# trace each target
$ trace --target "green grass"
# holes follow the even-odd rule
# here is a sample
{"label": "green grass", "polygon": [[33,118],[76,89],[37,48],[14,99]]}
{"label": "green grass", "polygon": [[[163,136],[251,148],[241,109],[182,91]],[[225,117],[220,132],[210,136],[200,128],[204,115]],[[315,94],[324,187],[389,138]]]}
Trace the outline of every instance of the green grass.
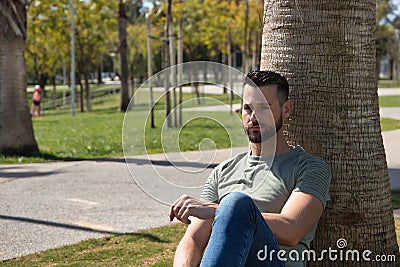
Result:
{"label": "green grass", "polygon": [[[400,95],[395,95],[397,96],[380,96],[379,99],[379,103],[380,107],[400,107]],[[400,90],[399,88],[399,92],[400,94]]]}
{"label": "green grass", "polygon": [[[154,266],[163,267],[172,266],[175,250],[186,229],[185,225],[180,223],[167,226],[141,231],[135,233],[106,237],[98,239],[91,239],[83,241],[77,244],[66,246],[4,261],[0,264],[3,266],[71,266],[77,267],[82,266],[139,266],[143,267],[150,266]],[[400,219],[396,218],[395,223],[397,240],[400,244]]]}
{"label": "green grass", "polygon": [[161,267],[172,266],[174,253],[179,241],[183,235],[186,228],[184,224],[179,223],[168,226],[140,231],[135,233],[106,237],[98,239],[89,239],[76,244],[49,250],[5,261],[0,264],[3,266],[105,266],[157,266]]}
{"label": "green grass", "polygon": [[399,82],[395,80],[381,79],[378,82],[378,87],[381,88],[400,88],[400,84]]}
{"label": "green grass", "polygon": [[[92,104],[92,112],[76,112],[74,118],[70,114],[70,109],[45,111],[45,116],[32,118],[35,135],[41,154],[37,157],[8,157],[0,156],[0,163],[14,163],[43,162],[55,160],[76,160],[111,157],[122,157],[124,153],[122,143],[122,130],[125,113],[118,112],[119,94],[96,99]],[[165,113],[163,99],[155,106],[155,116],[156,128],[151,128],[147,117],[149,112],[145,112],[147,97],[145,95],[136,97],[133,111],[127,113],[127,119],[125,125],[125,136],[124,143],[127,155],[179,151],[189,151],[201,149],[214,149],[214,144],[201,140],[209,138],[214,140],[216,148],[227,148],[231,146],[228,134],[232,135],[233,144],[240,146],[244,143],[238,142],[244,135],[237,116],[219,112],[184,112],[184,122],[188,121],[184,128],[163,128]],[[204,95],[214,100],[209,99],[201,105],[215,105],[221,102],[228,103],[228,95]],[[195,97],[194,94],[184,94],[185,107],[198,106],[197,100],[190,100]],[[143,140],[147,143],[144,147]],[[241,101],[237,97],[236,102]],[[176,146],[176,140],[180,140]]]}
{"label": "green grass", "polygon": [[381,118],[381,125],[382,131],[388,131],[393,130],[400,129],[400,121],[398,120],[393,119],[389,118]]}
{"label": "green grass", "polygon": [[400,190],[393,190],[391,193],[392,199],[393,209],[400,209]]}

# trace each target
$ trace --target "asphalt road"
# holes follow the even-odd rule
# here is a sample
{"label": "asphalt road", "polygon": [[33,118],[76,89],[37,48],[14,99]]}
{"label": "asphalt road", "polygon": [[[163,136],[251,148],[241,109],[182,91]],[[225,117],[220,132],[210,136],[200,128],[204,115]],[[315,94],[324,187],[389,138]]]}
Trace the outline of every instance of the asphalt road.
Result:
{"label": "asphalt road", "polygon": [[[178,153],[169,153],[167,159],[164,154],[151,155],[151,161],[146,156],[130,157],[127,164],[124,159],[117,159],[90,161],[44,163],[17,165],[0,165],[0,233],[0,256],[2,260],[78,242],[88,238],[100,237],[108,234],[132,232],[142,229],[169,224],[168,211],[168,204],[182,194],[189,191],[193,194],[199,194],[200,190],[198,186],[203,184],[215,165],[246,148],[219,150],[215,155],[213,151],[206,151],[201,155],[196,152],[184,153],[185,159]],[[129,170],[136,179],[131,177]],[[193,189],[183,187],[193,187]]]}

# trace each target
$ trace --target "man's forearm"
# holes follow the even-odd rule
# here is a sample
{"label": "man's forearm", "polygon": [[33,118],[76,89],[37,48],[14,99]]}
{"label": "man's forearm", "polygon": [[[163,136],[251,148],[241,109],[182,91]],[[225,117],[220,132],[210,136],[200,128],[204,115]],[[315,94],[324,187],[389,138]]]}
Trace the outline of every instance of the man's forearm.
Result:
{"label": "man's forearm", "polygon": [[189,238],[183,238],[179,244],[175,253],[174,262],[173,266],[176,267],[190,267],[199,266],[201,261],[202,256],[202,252],[200,248],[197,247],[194,241]]}

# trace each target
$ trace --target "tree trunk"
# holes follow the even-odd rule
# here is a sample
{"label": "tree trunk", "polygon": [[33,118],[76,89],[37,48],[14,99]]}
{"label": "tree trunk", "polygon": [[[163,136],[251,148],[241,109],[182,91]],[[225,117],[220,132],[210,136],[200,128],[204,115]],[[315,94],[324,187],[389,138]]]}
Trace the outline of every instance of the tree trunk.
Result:
{"label": "tree trunk", "polygon": [[26,76],[24,55],[26,26],[26,9],[21,1],[4,0],[0,2],[0,154],[5,155],[26,155],[24,156],[39,155],[39,150],[33,132],[32,121],[30,117],[26,90]]}
{"label": "tree trunk", "polygon": [[121,91],[120,110],[125,112],[128,108],[130,99],[129,93],[128,82],[128,70],[127,51],[128,47],[127,46],[127,18],[125,6],[125,2],[121,0],[119,4],[118,28],[120,45],[119,49],[121,58]]}
{"label": "tree trunk", "polygon": [[103,70],[102,65],[98,67],[97,76],[97,84],[100,85],[103,83],[102,80],[102,74]]}
{"label": "tree trunk", "polygon": [[83,75],[81,75],[80,73],[76,76],[79,77],[78,82],[80,89],[80,111],[83,112],[84,112],[84,88],[82,84],[82,78],[84,78]]}
{"label": "tree trunk", "polygon": [[89,75],[87,74],[85,74],[84,81],[85,79],[85,84],[86,100],[86,108],[89,113],[91,110],[91,94],[90,90],[89,77],[88,79]]}
{"label": "tree trunk", "polygon": [[379,78],[379,77],[381,70],[381,66],[382,56],[377,55],[376,62],[376,74],[378,78]]}
{"label": "tree trunk", "polygon": [[[392,254],[400,258],[395,232],[388,172],[381,133],[378,102],[375,57],[374,33],[375,29],[375,0],[359,1],[334,1],[330,0],[300,1],[265,1],[265,6],[261,69],[277,70],[288,78],[291,86],[290,95],[294,102],[293,113],[286,126],[288,133],[288,140],[292,145],[301,144],[307,151],[322,157],[330,164],[333,173],[330,192],[331,199],[319,223],[316,237],[312,244],[317,253],[329,248],[337,249],[336,241],[343,237],[347,242],[346,249],[371,250],[371,256],[379,254]],[[325,266],[367,266],[364,261],[331,261],[325,256],[325,260],[313,263]]]}
{"label": "tree trunk", "polygon": [[56,109],[57,105],[56,106],[57,94],[56,82],[56,78],[54,75],[52,78],[52,83],[53,91],[52,89],[53,93],[52,94],[53,108]]}
{"label": "tree trunk", "polygon": [[389,80],[393,80],[394,63],[394,61],[392,55],[388,54],[388,60],[389,58],[388,63],[389,63],[388,65],[389,69],[388,72],[388,76]]}

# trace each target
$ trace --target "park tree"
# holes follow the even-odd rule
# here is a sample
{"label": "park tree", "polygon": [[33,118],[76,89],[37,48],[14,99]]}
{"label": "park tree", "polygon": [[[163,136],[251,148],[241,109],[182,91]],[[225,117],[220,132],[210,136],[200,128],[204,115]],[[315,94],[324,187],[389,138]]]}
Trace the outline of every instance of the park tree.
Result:
{"label": "park tree", "polygon": [[[118,10],[118,4],[113,1],[99,0],[92,0],[90,1],[77,1],[76,6],[76,23],[75,32],[76,48],[77,80],[81,89],[80,107],[82,112],[84,109],[84,90],[86,94],[87,111],[90,111],[90,86],[89,82],[90,74],[94,72],[98,69],[97,66],[101,65],[102,61],[106,54],[110,52],[107,48],[110,47],[114,47],[115,51],[118,49],[116,35],[109,33],[112,31],[117,32],[116,14],[116,10]],[[84,85],[80,82],[84,80]]]}
{"label": "park tree", "polygon": [[[330,194],[331,199],[319,223],[316,237],[312,244],[315,251],[319,252],[330,247],[336,248],[336,241],[343,237],[347,242],[347,249],[370,250],[374,254],[393,254],[399,259],[399,251],[396,239],[387,166],[381,133],[377,89],[377,79],[375,69],[375,44],[374,40],[376,7],[375,0],[359,1],[329,0],[307,1],[287,1],[275,0],[265,2],[264,24],[261,68],[276,70],[287,76],[292,89],[290,95],[294,102],[293,113],[286,126],[289,142],[294,145],[300,144],[308,151],[324,158],[332,168],[332,175]],[[325,261],[316,263],[326,266],[365,266],[366,262],[329,261],[325,256]]]}
{"label": "park tree", "polygon": [[35,155],[39,153],[37,144],[34,137],[32,123],[27,105],[26,80],[24,53],[26,34],[26,1],[22,0],[2,0],[0,3],[0,154],[5,155]]}
{"label": "park tree", "polygon": [[[128,56],[129,68],[132,78],[138,78],[141,82],[147,75],[147,63],[146,59],[147,51],[146,41],[147,35],[147,28],[145,24],[141,23],[135,23],[128,26],[128,43],[129,51]],[[159,51],[160,47],[160,41],[155,40],[153,43],[153,50]]]}
{"label": "park tree", "polygon": [[[70,0],[50,1],[51,0],[36,1],[32,1],[28,10],[28,23],[27,49],[26,49],[28,73],[32,74],[34,80],[44,87],[50,78],[55,84],[55,77],[70,65],[71,17],[71,13]],[[118,47],[118,35],[116,18],[117,16],[118,4],[113,1],[99,0],[92,0],[90,1],[75,1],[75,7],[76,11],[75,20],[75,50],[77,70],[77,81],[81,88],[80,107],[81,111],[84,111],[84,95],[87,96],[86,102],[87,110],[90,110],[90,89],[89,80],[96,71],[100,74],[103,62],[110,58],[110,52],[116,52]]]}
{"label": "park tree", "polygon": [[70,65],[68,56],[70,31],[68,31],[70,21],[65,8],[68,4],[68,0],[58,1],[33,1],[28,9],[28,17],[27,36],[25,52],[26,57],[27,73],[32,77],[34,82],[40,85],[44,92],[49,79],[53,85],[53,97],[56,97],[56,76],[61,74],[66,67]]}
{"label": "park tree", "polygon": [[377,8],[376,15],[376,31],[375,35],[376,49],[376,61],[377,65],[376,70],[378,77],[381,71],[381,62],[384,56],[388,56],[389,66],[389,79],[392,79],[395,73],[395,66],[398,66],[399,56],[399,38],[397,33],[399,29],[398,19],[398,15],[394,11],[395,7],[391,4],[391,1],[387,0],[377,0],[376,7]]}

